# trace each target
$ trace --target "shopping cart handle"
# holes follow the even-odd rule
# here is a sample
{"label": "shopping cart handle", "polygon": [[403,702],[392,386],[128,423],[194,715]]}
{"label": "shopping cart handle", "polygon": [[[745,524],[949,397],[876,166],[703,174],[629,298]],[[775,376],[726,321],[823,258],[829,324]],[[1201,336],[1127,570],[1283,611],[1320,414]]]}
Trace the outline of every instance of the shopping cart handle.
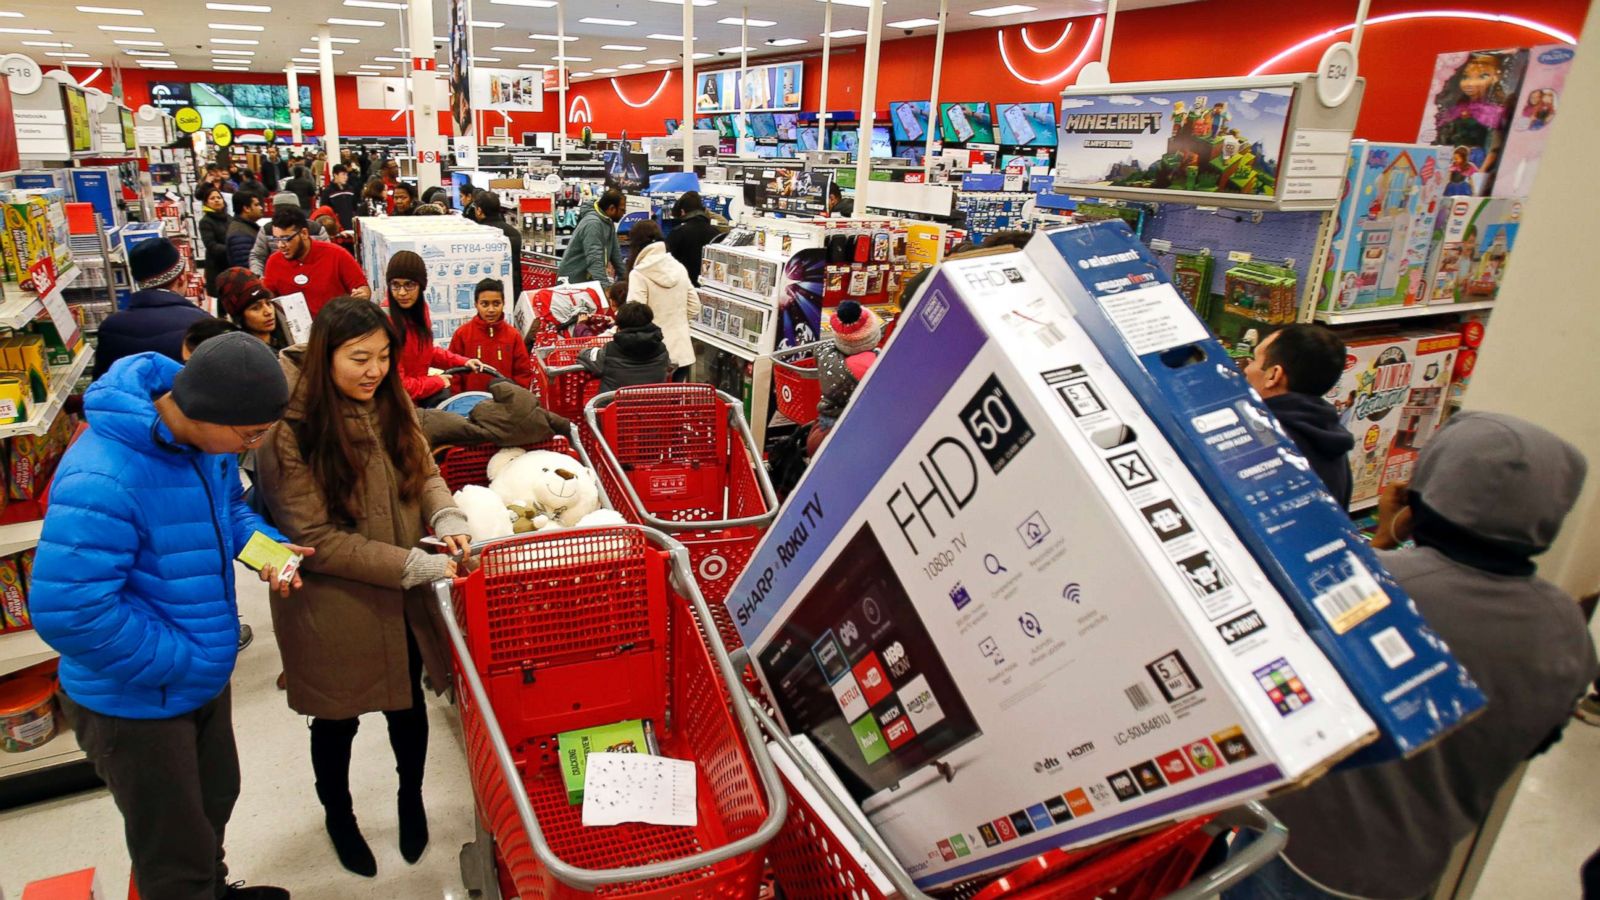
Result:
{"label": "shopping cart handle", "polygon": [[[513,789],[509,792],[537,859],[555,879],[572,888],[591,892],[608,885],[648,881],[675,876],[759,850],[776,836],[788,815],[787,795],[749,705],[734,701],[731,706],[759,774],[768,809],[765,820],[752,834],[716,848],[666,862],[608,869],[589,869],[570,865],[557,857],[545,839],[526,791]],[[442,579],[433,583],[436,603],[457,656],[465,664],[458,667],[484,725],[498,765],[508,785],[522,785],[522,779],[471,656],[456,615],[451,579]],[[616,527],[636,529],[658,549],[667,550],[672,565],[671,581],[691,603],[706,643],[732,698],[738,698],[744,686],[714,625],[710,610],[690,573],[688,551],[682,544],[657,530],[631,525]]]}

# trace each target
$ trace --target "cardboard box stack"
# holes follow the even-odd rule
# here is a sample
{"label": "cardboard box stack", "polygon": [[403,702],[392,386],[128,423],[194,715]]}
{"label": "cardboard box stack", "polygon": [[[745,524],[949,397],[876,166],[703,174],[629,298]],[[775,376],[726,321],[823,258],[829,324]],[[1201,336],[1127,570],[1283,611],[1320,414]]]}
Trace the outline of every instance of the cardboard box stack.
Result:
{"label": "cardboard box stack", "polygon": [[499,229],[470,222],[455,216],[364,218],[359,221],[360,259],[377,301],[387,305],[387,287],[383,272],[391,256],[404,249],[419,253],[428,269],[427,299],[436,342],[447,344],[457,328],[476,315],[473,289],[482,278],[499,278],[513,297],[519,286],[511,260],[509,241]]}

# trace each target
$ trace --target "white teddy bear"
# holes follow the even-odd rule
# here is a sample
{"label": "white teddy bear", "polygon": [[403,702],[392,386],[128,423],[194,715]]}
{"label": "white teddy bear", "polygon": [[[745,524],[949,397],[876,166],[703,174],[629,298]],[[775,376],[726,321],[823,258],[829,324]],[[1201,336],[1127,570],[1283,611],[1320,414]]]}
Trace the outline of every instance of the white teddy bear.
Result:
{"label": "white teddy bear", "polygon": [[592,472],[572,458],[559,453],[508,448],[491,457],[487,470],[491,482],[489,487],[470,485],[455,493],[455,501],[467,516],[474,543],[524,533],[566,528],[625,524],[626,520],[617,512],[599,507],[599,490]]}

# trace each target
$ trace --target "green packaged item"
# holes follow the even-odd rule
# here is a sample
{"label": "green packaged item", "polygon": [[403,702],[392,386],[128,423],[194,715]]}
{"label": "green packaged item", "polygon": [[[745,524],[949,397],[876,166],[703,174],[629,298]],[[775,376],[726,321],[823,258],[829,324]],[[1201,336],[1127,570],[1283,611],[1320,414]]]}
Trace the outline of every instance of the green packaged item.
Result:
{"label": "green packaged item", "polygon": [[595,752],[630,752],[660,755],[649,720],[627,720],[615,723],[560,733],[556,738],[563,780],[570,805],[582,804],[588,753]]}
{"label": "green packaged item", "polygon": [[36,320],[29,329],[44,340],[44,345],[47,365],[52,368],[70,365],[75,359],[74,347],[67,345],[53,322],[46,317]]}
{"label": "green packaged item", "polygon": [[1210,318],[1212,302],[1211,288],[1216,258],[1206,252],[1176,252],[1174,256],[1173,283],[1180,294],[1202,318]]}

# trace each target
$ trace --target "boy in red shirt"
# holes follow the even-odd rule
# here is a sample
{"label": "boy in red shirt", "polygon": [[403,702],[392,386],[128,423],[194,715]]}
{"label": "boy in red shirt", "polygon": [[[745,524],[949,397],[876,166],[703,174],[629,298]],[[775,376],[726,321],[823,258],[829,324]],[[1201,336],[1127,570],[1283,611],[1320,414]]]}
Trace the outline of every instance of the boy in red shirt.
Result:
{"label": "boy in red shirt", "polygon": [[264,286],[276,297],[298,293],[303,294],[313,318],[330,299],[347,295],[362,299],[371,299],[371,290],[359,265],[347,251],[326,241],[314,241],[309,234],[309,223],[304,211],[298,207],[284,206],[275,210],[270,227],[274,252],[268,258],[262,279]]}
{"label": "boy in red shirt", "polygon": [[[522,336],[504,317],[505,297],[502,281],[486,277],[475,286],[475,302],[477,316],[461,326],[453,335],[449,347],[450,351],[465,357],[482,361],[519,385],[531,389],[533,374],[532,362]],[[457,379],[458,392],[487,390],[492,376],[484,374],[464,374]]]}

